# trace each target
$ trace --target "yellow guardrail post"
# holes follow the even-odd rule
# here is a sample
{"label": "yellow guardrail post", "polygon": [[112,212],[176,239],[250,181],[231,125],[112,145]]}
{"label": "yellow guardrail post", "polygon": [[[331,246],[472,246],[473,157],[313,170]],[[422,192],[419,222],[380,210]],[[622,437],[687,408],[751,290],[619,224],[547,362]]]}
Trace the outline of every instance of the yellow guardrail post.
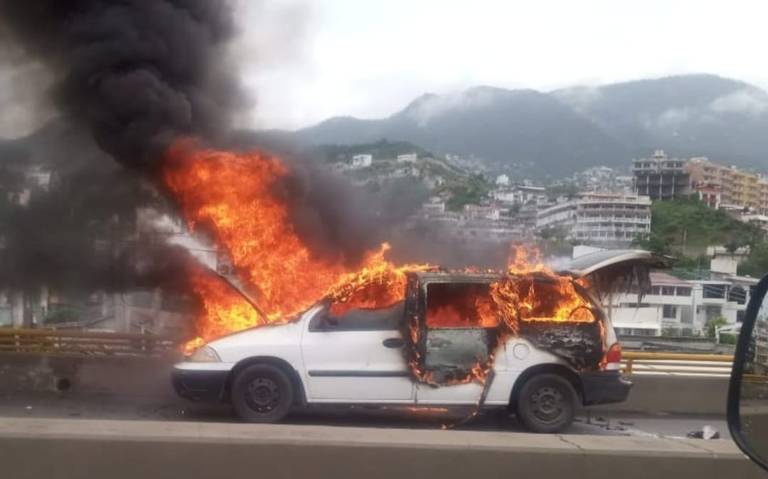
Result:
{"label": "yellow guardrail post", "polygon": [[[716,354],[682,353],[653,352],[637,351],[626,351],[621,355],[625,363],[623,370],[624,374],[631,375],[637,362],[641,364],[646,361],[650,364],[661,361],[675,361],[695,363],[696,362],[710,362],[732,363],[734,359],[732,355]],[[656,365],[655,371],[660,373],[669,372],[683,372],[673,364],[669,364],[666,369],[662,366]]]}
{"label": "yellow guardrail post", "polygon": [[733,360],[733,355],[711,354],[689,353],[646,352],[642,351],[625,351],[622,355],[623,359],[642,360],[684,360],[689,361],[732,362]]}
{"label": "yellow guardrail post", "polygon": [[143,333],[123,333],[103,331],[81,331],[46,329],[22,329],[0,328],[0,352],[7,353],[37,353],[93,356],[94,355],[117,355],[148,356],[172,353],[177,350],[179,339]]}

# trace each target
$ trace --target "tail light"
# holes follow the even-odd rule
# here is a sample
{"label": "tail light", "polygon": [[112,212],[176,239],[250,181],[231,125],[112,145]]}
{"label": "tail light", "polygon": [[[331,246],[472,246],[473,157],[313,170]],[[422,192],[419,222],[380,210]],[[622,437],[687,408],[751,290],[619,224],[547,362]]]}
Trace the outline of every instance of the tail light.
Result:
{"label": "tail light", "polygon": [[620,342],[616,342],[609,347],[604,356],[603,360],[604,370],[620,370],[621,366],[622,353],[621,346]]}

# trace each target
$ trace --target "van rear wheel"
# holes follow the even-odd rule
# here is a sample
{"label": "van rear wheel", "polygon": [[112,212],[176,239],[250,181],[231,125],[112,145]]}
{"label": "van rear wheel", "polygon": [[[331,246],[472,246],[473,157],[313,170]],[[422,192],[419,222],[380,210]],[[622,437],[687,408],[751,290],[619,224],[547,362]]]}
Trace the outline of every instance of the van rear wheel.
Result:
{"label": "van rear wheel", "polygon": [[288,414],[293,403],[294,395],[293,387],[289,378],[280,368],[265,364],[258,364],[247,367],[238,373],[233,382],[231,400],[234,408],[239,417],[245,421],[257,423],[273,423],[279,421]]}
{"label": "van rear wheel", "polygon": [[570,382],[558,374],[541,374],[528,379],[521,389],[516,401],[516,416],[527,430],[538,433],[549,433],[560,432],[572,424],[576,408],[577,394]]}

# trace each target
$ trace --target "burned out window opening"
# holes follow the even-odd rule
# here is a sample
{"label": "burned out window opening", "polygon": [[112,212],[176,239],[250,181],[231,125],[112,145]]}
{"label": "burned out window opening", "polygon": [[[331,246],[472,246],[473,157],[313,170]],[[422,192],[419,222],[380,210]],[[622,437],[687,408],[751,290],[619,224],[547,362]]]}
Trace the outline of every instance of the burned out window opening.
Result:
{"label": "burned out window opening", "polygon": [[427,285],[426,302],[427,300],[426,317],[427,327],[431,329],[458,328],[475,328],[479,327],[492,328],[498,326],[498,314],[490,294],[490,285],[481,283],[433,283]]}
{"label": "burned out window opening", "polygon": [[348,331],[395,331],[399,329],[404,317],[404,302],[402,301],[390,307],[378,309],[352,309],[338,315],[334,314],[330,306],[315,316],[310,323],[309,331],[337,332]]}
{"label": "burned out window opening", "polygon": [[[467,282],[453,281],[433,282],[408,294],[418,294],[420,311],[411,322],[409,336],[412,341],[411,364],[417,364],[416,370],[419,380],[435,385],[465,382],[490,371],[495,350],[508,336],[519,336],[529,341],[536,347],[549,351],[581,371],[597,369],[604,354],[602,314],[585,289],[571,278],[541,274],[510,275],[484,281]],[[419,316],[425,319],[418,323]]]}
{"label": "burned out window opening", "polygon": [[420,329],[422,341],[414,345],[420,362],[419,371],[423,374],[421,380],[434,385],[449,384],[476,379],[481,372],[490,370],[494,351],[498,343],[499,329],[498,313],[490,294],[490,279],[484,281],[462,282],[456,280],[439,282],[426,282],[419,292],[420,296],[419,301],[423,319]]}

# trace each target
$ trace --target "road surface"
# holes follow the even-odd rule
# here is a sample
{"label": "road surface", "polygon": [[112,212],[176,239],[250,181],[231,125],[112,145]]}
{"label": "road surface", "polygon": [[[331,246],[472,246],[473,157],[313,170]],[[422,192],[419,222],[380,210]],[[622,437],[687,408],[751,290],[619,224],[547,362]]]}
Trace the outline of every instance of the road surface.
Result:
{"label": "road surface", "polygon": [[[0,392],[0,417],[72,418],[173,421],[238,422],[230,406],[195,403],[175,398],[148,396],[119,397],[103,394]],[[522,426],[502,411],[485,413],[466,421],[469,411],[446,411],[441,409],[415,410],[361,407],[346,408],[330,407],[320,407],[299,410],[291,414],[284,422],[297,425],[313,425],[433,429],[449,427],[464,430],[478,430],[523,432]],[[579,434],[683,437],[689,432],[700,430],[707,424],[717,430],[722,438],[729,437],[724,417],[665,415],[627,415],[607,414],[597,411],[582,411],[574,424],[566,433]]]}

